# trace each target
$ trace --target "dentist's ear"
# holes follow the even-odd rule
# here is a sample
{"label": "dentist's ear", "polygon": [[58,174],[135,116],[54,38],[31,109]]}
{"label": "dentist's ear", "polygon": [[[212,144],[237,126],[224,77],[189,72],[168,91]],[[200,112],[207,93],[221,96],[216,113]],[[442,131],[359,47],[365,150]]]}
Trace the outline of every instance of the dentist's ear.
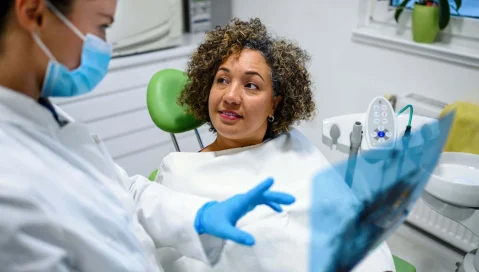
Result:
{"label": "dentist's ear", "polygon": [[45,16],[48,11],[46,5],[45,0],[16,0],[12,11],[10,15],[15,18],[15,20],[18,26],[26,30],[27,32],[32,33],[36,32],[43,26]]}

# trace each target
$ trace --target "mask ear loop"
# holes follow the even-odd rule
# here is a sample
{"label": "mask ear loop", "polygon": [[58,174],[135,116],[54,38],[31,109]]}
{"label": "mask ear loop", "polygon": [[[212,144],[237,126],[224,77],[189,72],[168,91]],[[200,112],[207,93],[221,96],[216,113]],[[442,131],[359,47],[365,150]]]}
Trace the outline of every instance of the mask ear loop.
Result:
{"label": "mask ear loop", "polygon": [[38,33],[32,33],[32,36],[34,40],[40,48],[47,56],[50,60],[57,62],[56,58],[55,58],[51,52],[41,40],[39,37]]}
{"label": "mask ear loop", "polygon": [[69,28],[81,39],[84,41],[86,39],[84,34],[73,24],[52,4],[51,5],[50,1],[46,1],[46,4],[49,9]]}

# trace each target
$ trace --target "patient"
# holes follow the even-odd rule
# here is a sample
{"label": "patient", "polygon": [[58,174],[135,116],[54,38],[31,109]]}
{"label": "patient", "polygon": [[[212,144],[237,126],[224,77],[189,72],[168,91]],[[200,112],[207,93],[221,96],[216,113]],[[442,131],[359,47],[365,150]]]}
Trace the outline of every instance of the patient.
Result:
{"label": "patient", "polygon": [[[261,180],[271,176],[275,178],[275,189],[293,194],[298,201],[279,214],[259,208],[238,222],[238,226],[256,237],[255,247],[246,247],[227,242],[220,262],[212,269],[195,260],[180,256],[171,249],[163,249],[160,261],[166,271],[243,271],[296,272],[309,271],[308,264],[310,248],[309,208],[311,199],[310,190],[312,177],[322,168],[329,166],[328,162],[313,144],[298,131],[290,127],[302,120],[310,120],[314,117],[315,106],[311,88],[312,83],[306,65],[309,60],[308,54],[294,43],[272,37],[258,18],[246,22],[235,19],[230,25],[208,32],[204,41],[193,55],[186,70],[190,80],[179,99],[180,104],[187,105],[190,113],[200,120],[206,121],[216,135],[215,141],[200,152],[172,153],[165,157],[159,169],[156,181],[175,190],[182,191],[218,200],[227,198],[239,191],[245,191],[253,185],[253,181]],[[395,271],[391,253],[384,242],[356,267],[354,271]]]}

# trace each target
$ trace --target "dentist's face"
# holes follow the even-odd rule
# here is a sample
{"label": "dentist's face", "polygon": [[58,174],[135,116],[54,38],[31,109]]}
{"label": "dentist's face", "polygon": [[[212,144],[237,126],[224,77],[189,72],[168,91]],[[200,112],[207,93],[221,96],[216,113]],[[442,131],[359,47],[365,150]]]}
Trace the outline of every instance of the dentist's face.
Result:
{"label": "dentist's face", "polygon": [[212,124],[216,128],[218,135],[233,140],[256,141],[262,141],[265,135],[268,124],[267,118],[274,115],[274,111],[279,101],[279,98],[273,99],[273,87],[271,77],[271,70],[262,54],[258,51],[245,49],[238,55],[233,54],[219,67],[210,92],[208,104],[209,108],[209,114]]}
{"label": "dentist's face", "polygon": [[[58,61],[66,66],[70,69],[75,69],[80,65],[83,42],[76,34],[61,21],[58,18],[58,17],[45,7],[43,21],[39,34],[42,40]],[[106,28],[113,23],[117,2],[117,0],[75,0],[69,12],[64,14],[71,23],[75,26],[84,34],[90,33],[106,40]],[[44,60],[48,63],[48,59]]]}

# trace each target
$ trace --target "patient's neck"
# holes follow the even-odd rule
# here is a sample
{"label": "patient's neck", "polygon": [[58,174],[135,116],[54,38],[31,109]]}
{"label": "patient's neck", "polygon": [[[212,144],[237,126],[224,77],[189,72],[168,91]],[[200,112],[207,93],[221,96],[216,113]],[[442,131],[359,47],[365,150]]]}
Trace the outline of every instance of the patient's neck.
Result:
{"label": "patient's neck", "polygon": [[215,141],[210,145],[201,151],[204,152],[213,152],[225,150],[229,149],[238,148],[254,145],[262,143],[264,137],[261,137],[249,139],[245,139],[237,140],[229,139],[218,134],[218,135]]}

